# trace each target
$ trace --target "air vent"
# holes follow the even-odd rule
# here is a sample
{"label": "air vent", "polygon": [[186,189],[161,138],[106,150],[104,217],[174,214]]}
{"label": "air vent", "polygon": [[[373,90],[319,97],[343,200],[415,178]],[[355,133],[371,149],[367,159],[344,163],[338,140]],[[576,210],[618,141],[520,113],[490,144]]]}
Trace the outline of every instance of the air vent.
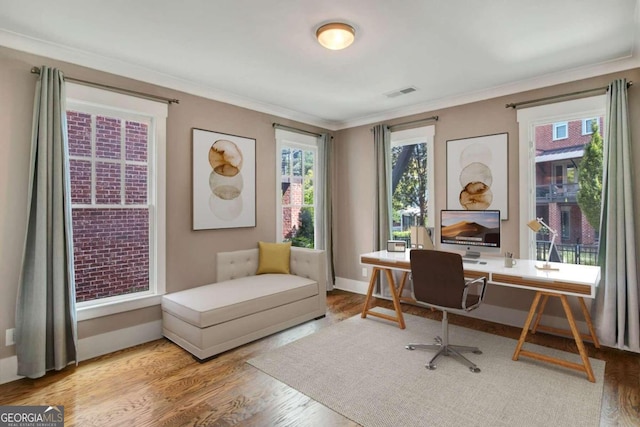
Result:
{"label": "air vent", "polygon": [[417,91],[417,87],[411,86],[394,91],[385,94],[386,97],[390,98],[394,98],[399,96],[404,95]]}

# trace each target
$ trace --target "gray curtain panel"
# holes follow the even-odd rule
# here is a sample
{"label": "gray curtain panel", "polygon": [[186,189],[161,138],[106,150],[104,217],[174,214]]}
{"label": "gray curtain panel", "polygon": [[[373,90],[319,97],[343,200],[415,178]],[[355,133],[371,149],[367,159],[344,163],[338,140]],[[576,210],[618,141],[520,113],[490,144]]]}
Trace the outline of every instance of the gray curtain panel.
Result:
{"label": "gray curtain panel", "polygon": [[41,377],[50,369],[60,370],[77,359],[77,328],[73,266],[70,193],[64,81],[61,71],[42,66],[36,89],[32,130],[31,155],[26,237],[16,311],[16,348],[18,363],[18,374],[31,378]]}
{"label": "gray curtain panel", "polygon": [[599,263],[601,267],[601,278],[596,297],[594,315],[597,333],[600,340],[604,345],[625,349],[640,351],[640,322],[639,287],[637,271],[637,254],[635,246],[635,215],[633,205],[632,172],[631,139],[627,95],[627,80],[619,79],[609,85],[607,96],[607,110],[605,122],[606,134],[604,139],[602,209],[601,214],[599,257]]}
{"label": "gray curtain panel", "polygon": [[376,164],[375,168],[376,174],[377,190],[375,195],[374,218],[374,250],[384,250],[391,235],[391,187],[390,183],[391,177],[391,149],[390,130],[388,125],[380,124],[373,127],[375,159]]}
{"label": "gray curtain panel", "polygon": [[324,250],[327,258],[326,262],[327,272],[327,291],[334,289],[335,279],[333,253],[333,240],[332,235],[333,231],[332,222],[332,171],[333,141],[330,135],[325,133],[318,138],[319,152],[319,159],[318,163],[319,177],[325,184],[321,187],[325,190],[318,196],[319,221],[318,228],[318,233],[320,237],[317,247]]}

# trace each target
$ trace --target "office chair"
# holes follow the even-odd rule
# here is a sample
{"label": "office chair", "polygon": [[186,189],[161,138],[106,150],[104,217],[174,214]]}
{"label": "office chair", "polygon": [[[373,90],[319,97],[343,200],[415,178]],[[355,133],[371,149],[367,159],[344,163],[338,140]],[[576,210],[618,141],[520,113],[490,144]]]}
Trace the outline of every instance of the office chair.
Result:
{"label": "office chair", "polygon": [[[418,304],[438,309],[443,312],[442,325],[442,337],[436,337],[433,344],[408,344],[405,348],[409,350],[419,349],[438,350],[434,357],[425,365],[427,369],[432,370],[436,368],[436,361],[441,355],[452,356],[459,361],[469,367],[470,371],[478,374],[481,369],[461,354],[471,352],[478,354],[483,353],[476,347],[462,346],[449,344],[448,337],[448,310],[470,311],[478,307],[483,300],[487,281],[486,277],[481,277],[474,280],[465,279],[461,254],[430,250],[419,250],[413,249],[410,253],[410,261],[413,280],[413,296]],[[479,295],[470,294],[469,290],[472,285],[480,286]]]}

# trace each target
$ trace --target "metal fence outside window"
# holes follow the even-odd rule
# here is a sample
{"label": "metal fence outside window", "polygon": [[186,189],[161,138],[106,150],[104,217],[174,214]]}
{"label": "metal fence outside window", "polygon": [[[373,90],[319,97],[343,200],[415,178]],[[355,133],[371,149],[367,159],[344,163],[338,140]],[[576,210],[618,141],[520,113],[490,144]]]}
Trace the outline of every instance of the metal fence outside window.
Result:
{"label": "metal fence outside window", "polygon": [[[557,251],[562,263],[567,263],[585,265],[597,265],[598,245],[574,244],[556,244]],[[542,261],[546,261],[549,249],[550,242],[546,241],[536,241],[536,259]]]}

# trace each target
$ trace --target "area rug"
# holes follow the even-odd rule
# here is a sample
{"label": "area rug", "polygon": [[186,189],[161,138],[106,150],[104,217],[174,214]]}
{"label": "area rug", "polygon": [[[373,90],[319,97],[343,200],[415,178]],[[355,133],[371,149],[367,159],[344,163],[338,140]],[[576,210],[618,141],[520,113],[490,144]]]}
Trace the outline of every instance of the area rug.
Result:
{"label": "area rug", "polygon": [[[517,361],[511,360],[516,344],[514,340],[453,325],[449,326],[450,343],[481,347],[482,355],[468,354],[469,358],[481,368],[481,373],[471,373],[466,366],[449,357],[440,358],[436,370],[427,370],[424,365],[433,353],[422,350],[407,351],[404,346],[410,342],[427,343],[442,332],[440,322],[405,314],[406,329],[402,330],[394,323],[369,316],[364,320],[358,315],[248,361],[248,363],[357,423],[364,426],[581,426],[599,426],[605,362],[590,358],[596,379],[595,383],[589,382],[583,373],[522,357]],[[524,348],[580,363],[580,356],[527,343]]]}

